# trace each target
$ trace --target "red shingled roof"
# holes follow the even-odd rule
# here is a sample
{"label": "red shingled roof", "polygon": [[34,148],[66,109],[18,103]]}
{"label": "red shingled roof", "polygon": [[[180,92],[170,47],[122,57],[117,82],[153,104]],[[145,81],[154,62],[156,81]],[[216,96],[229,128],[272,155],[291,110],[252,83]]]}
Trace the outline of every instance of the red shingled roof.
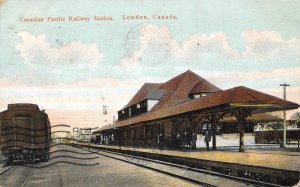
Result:
{"label": "red shingled roof", "polygon": [[221,90],[205,80],[202,81],[204,82],[198,82],[190,92],[190,94],[202,92],[206,92],[209,93],[214,92],[221,91]]}
{"label": "red shingled roof", "polygon": [[162,108],[169,107],[181,103],[186,102],[191,100],[189,96],[190,94],[195,93],[203,92],[208,93],[212,93],[217,92],[222,90],[209,82],[198,75],[189,70],[179,75],[164,83],[145,83],[135,95],[123,109],[138,103],[145,99],[157,99],[161,100],[150,110],[153,111],[158,110]]}
{"label": "red shingled roof", "polygon": [[252,113],[260,113],[264,112],[286,110],[299,108],[299,104],[281,99],[258,91],[240,86],[242,87],[237,87],[223,91],[217,92],[209,96],[189,101],[179,104],[149,112],[126,120],[116,122],[115,126],[118,127],[131,125],[143,122],[151,121],[182,114],[198,111],[204,111],[210,109],[214,109],[221,106],[224,107],[252,107],[256,110]]}
{"label": "red shingled roof", "polygon": [[179,104],[179,103],[183,103],[191,100],[192,99],[188,96],[193,93],[205,92],[212,93],[217,92],[222,90],[210,83],[209,82],[198,75],[189,70],[185,72],[162,84],[159,88],[160,89],[167,90],[169,94],[165,97],[161,99],[159,103],[152,109],[152,111],[157,110]]}
{"label": "red shingled roof", "polygon": [[136,104],[145,99],[147,98],[145,98],[151,90],[154,90],[158,88],[161,84],[157,83],[145,83],[135,95],[124,108],[126,108],[132,105]]}

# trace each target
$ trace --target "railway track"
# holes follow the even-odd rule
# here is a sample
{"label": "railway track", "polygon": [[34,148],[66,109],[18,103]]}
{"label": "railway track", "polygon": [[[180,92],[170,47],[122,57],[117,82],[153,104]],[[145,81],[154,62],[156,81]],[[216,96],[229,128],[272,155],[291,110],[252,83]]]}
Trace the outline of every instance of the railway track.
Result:
{"label": "railway track", "polygon": [[31,167],[31,172],[29,174],[26,178],[24,182],[22,183],[21,187],[24,187],[28,182],[31,176],[32,176],[36,169],[39,164],[36,164],[32,169]]}
{"label": "railway track", "polygon": [[0,176],[9,171],[15,167],[17,166],[11,166],[7,168],[0,173]]}
{"label": "railway track", "polygon": [[[104,150],[100,150],[96,148],[86,147],[81,147],[80,149],[106,157],[131,164],[161,173],[183,180],[184,180],[205,186],[266,186],[277,187],[281,185],[269,183],[238,177],[222,174],[215,172],[197,168],[192,166],[188,166],[159,160],[151,159],[139,156],[133,156],[133,155]],[[0,186],[20,186],[24,187],[29,185],[31,179],[39,165],[38,164],[34,164],[29,167],[23,166],[11,166],[6,169],[0,173]]]}
{"label": "railway track", "polygon": [[[205,186],[219,186],[209,182],[205,182],[205,180],[200,179],[196,177],[190,177],[196,174],[203,174],[208,177],[209,176],[214,176],[213,180],[219,180],[219,182],[229,180],[245,186],[251,185],[256,186],[278,187],[282,186],[281,185],[254,180],[249,179],[245,178],[222,174],[220,173],[183,165],[146,158],[138,156],[135,156],[127,154],[110,151],[104,150],[99,151],[99,149],[89,148],[84,150],[89,151],[94,151],[94,153],[107,157],[135,165],[149,169],[172,176],[178,178],[199,184]],[[178,169],[182,171],[186,171],[187,175],[181,174],[184,172],[174,172],[174,169]],[[163,169],[165,168],[158,166],[161,165],[169,169]],[[219,183],[225,186],[224,183]]]}
{"label": "railway track", "polygon": [[14,165],[9,167],[0,173],[0,186],[18,186],[23,187],[27,184],[37,168],[39,164],[32,164],[34,165],[30,165],[30,167],[19,165]]}

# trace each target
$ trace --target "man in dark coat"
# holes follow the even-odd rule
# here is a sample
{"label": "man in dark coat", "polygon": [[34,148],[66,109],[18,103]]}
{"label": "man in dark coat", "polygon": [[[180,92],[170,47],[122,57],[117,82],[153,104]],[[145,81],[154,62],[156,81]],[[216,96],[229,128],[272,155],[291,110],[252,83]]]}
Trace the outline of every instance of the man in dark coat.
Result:
{"label": "man in dark coat", "polygon": [[205,136],[204,141],[206,142],[206,146],[208,152],[209,150],[209,142],[211,141],[211,137],[209,132],[208,130],[205,134]]}

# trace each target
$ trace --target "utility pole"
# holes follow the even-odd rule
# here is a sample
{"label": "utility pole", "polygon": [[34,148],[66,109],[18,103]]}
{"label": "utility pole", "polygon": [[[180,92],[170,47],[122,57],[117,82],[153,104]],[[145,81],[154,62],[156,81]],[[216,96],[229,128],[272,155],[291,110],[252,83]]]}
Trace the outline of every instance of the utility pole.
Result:
{"label": "utility pole", "polygon": [[[282,147],[286,147],[286,110],[284,110],[283,113],[283,142]],[[279,85],[283,87],[283,97],[285,101],[286,99],[286,87],[291,85],[288,84],[286,83],[282,84]]]}
{"label": "utility pole", "polygon": [[112,122],[113,126],[114,130],[115,128],[115,123],[116,119],[115,121],[115,116],[113,116],[113,124]]}

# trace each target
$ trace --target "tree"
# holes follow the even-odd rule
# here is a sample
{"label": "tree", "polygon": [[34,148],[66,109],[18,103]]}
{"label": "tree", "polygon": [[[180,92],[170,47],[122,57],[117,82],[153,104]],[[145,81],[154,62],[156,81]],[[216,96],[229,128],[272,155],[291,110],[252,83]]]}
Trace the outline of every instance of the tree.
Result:
{"label": "tree", "polygon": [[300,128],[300,112],[295,112],[291,117],[290,119],[293,120],[297,121],[294,123],[296,123],[298,128]]}

